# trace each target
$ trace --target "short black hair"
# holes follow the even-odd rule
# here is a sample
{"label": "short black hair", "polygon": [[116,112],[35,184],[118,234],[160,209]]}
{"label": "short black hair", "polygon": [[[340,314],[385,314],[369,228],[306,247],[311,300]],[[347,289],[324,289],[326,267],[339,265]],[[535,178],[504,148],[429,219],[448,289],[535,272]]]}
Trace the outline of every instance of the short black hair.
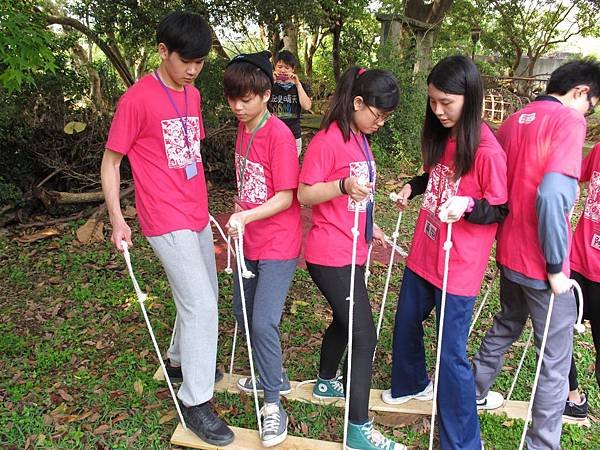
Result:
{"label": "short black hair", "polygon": [[275,60],[275,64],[280,61],[290,66],[294,69],[295,69],[298,63],[297,59],[293,53],[287,50],[281,50],[281,51],[277,53]]}
{"label": "short black hair", "polygon": [[225,97],[230,98],[241,98],[251,93],[263,96],[266,91],[272,89],[272,82],[265,73],[265,72],[255,65],[248,62],[236,62],[238,63],[228,65],[224,72],[224,79],[223,84]]}
{"label": "short black hair", "polygon": [[212,44],[212,34],[211,29],[207,21],[201,16],[193,13],[182,11],[176,11],[169,14],[162,19],[157,28],[156,37],[157,44],[163,43],[170,52],[177,52],[182,58],[189,59],[202,58],[209,54]]}
{"label": "short black hair", "polygon": [[579,85],[584,85],[589,86],[590,90],[588,96],[591,97],[600,97],[600,63],[589,58],[569,62],[561,66],[552,72],[546,90],[547,94],[551,94],[564,95],[570,90]]}

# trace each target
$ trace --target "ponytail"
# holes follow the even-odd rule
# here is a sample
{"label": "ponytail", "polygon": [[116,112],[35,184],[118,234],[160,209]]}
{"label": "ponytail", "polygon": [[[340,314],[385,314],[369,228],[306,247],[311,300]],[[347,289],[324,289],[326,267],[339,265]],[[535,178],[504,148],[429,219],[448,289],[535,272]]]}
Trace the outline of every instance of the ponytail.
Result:
{"label": "ponytail", "polygon": [[339,80],[321,124],[321,129],[328,129],[333,122],[337,122],[345,141],[350,140],[350,125],[354,108],[354,100],[355,96],[361,96],[366,104],[385,112],[393,111],[397,107],[399,100],[399,90],[395,77],[388,71],[377,69],[367,69],[354,66],[347,69],[342,75]]}

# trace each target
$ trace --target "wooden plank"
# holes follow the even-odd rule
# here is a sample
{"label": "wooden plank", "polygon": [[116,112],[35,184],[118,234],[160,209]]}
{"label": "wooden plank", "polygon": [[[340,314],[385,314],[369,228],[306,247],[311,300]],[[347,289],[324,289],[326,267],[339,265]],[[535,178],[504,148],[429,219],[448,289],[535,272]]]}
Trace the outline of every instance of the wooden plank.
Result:
{"label": "wooden plank", "polygon": [[[383,402],[381,398],[382,390],[376,389],[371,389],[370,394],[369,408],[371,411],[426,415],[431,415],[431,401],[412,400],[399,405],[390,405]],[[314,398],[312,394],[313,385],[309,383],[304,384],[298,388],[299,382],[295,381],[291,381],[292,392],[284,396],[289,400],[318,404],[332,404],[340,407],[344,407],[344,400],[340,399],[336,399],[322,400]],[[492,410],[486,410],[485,412],[497,415],[506,414],[509,418],[524,420],[527,414],[528,402],[524,401],[514,401],[512,400],[505,403],[502,407]],[[240,391],[236,385],[238,380],[246,375],[232,374],[231,380],[229,374],[225,374],[223,379],[219,383],[215,384],[215,392],[220,392],[239,393]],[[563,417],[563,423],[573,424],[587,427],[591,426],[589,419],[579,420]],[[164,379],[160,367],[155,374],[155,379]]]}
{"label": "wooden plank", "polygon": [[[171,438],[171,444],[186,447],[200,449],[218,449],[237,450],[260,449],[262,445],[256,430],[252,430],[235,427],[231,427],[235,435],[234,441],[227,446],[219,447],[205,443],[192,432],[184,429],[179,423]],[[294,436],[288,436],[286,440],[275,447],[279,450],[341,450],[343,444],[310,439]]]}

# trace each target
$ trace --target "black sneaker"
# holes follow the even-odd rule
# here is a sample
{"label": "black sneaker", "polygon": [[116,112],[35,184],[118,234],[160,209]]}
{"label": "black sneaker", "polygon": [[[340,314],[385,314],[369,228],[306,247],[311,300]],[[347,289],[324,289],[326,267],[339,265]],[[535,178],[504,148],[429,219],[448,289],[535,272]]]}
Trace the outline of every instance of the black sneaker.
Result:
{"label": "black sneaker", "polygon": [[183,417],[186,423],[187,428],[194,432],[200,439],[209,444],[217,446],[224,446],[230,444],[234,439],[234,433],[227,425],[214,411],[210,402],[199,405],[188,407],[184,406],[179,400],[179,403]]}
{"label": "black sneaker", "polygon": [[[182,383],[183,379],[182,371],[180,366],[172,366],[170,360],[166,359],[164,362],[166,370],[171,382]],[[222,380],[224,376],[223,372],[217,367],[215,371],[215,384]]]}
{"label": "black sneaker", "polygon": [[585,394],[581,394],[581,398],[582,400],[580,404],[567,400],[563,414],[564,416],[575,419],[585,419],[588,414],[588,403],[587,398]]}

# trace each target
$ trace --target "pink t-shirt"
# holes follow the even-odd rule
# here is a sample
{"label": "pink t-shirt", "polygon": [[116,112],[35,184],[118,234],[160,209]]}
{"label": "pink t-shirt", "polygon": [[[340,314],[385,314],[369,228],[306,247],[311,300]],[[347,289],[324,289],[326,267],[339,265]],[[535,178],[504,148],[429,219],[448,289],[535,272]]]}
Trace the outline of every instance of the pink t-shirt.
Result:
{"label": "pink t-shirt", "polygon": [[[351,230],[354,224],[355,202],[347,195],[341,195],[328,201],[312,206],[312,225],[307,237],[305,252],[305,259],[310,263],[333,267],[351,265],[353,236]],[[319,131],[313,138],[307,148],[300,175],[300,182],[309,185],[321,182],[327,182],[350,176],[369,179],[368,167],[364,151],[352,137],[346,143],[338,125],[334,122],[325,130]],[[359,234],[357,242],[356,264],[361,265],[366,262],[368,247],[364,237],[366,222],[366,208],[367,200],[359,203]],[[368,148],[374,184],[376,168],[370,148]],[[358,136],[358,140],[362,144],[362,137]]]}
{"label": "pink t-shirt", "polygon": [[578,223],[574,235],[570,262],[572,269],[595,282],[600,282],[600,144],[598,142],[583,162],[580,181],[588,183],[588,193],[583,212]]}
{"label": "pink t-shirt", "polygon": [[[298,186],[299,167],[295,139],[287,126],[275,116],[271,115],[264,125],[256,132],[246,161],[244,161],[251,134],[245,131],[244,124],[240,122],[236,141],[235,164],[238,183],[238,197],[240,206],[244,209],[250,209],[262,205],[278,192],[286,190],[294,190],[292,206],[271,217],[247,224],[244,233],[244,249],[245,257],[251,260],[285,260],[299,257],[302,235],[300,215],[300,207],[295,191]],[[244,183],[240,186],[240,175],[242,167]]]}
{"label": "pink t-shirt", "polygon": [[[125,155],[129,158],[135,183],[136,207],[142,232],[146,236],[156,236],[183,229],[199,231],[205,228],[208,223],[208,206],[206,185],[201,155],[201,141],[204,137],[200,93],[195,87],[186,86],[188,109],[186,120],[189,149],[186,144],[181,120],[159,81],[151,75],[146,75],[127,90],[120,100],[109,132],[106,148]],[[167,88],[181,114],[185,116],[186,107],[184,93]],[[186,166],[196,164],[197,175],[188,180],[186,176]]]}
{"label": "pink t-shirt", "polygon": [[[445,257],[443,245],[446,240],[448,225],[440,221],[438,217],[440,207],[450,197],[454,195],[471,197],[476,200],[485,198],[491,205],[501,205],[507,202],[506,175],[506,157],[492,132],[487,125],[483,124],[481,130],[481,140],[475,156],[474,166],[455,183],[452,179],[456,143],[455,139],[449,139],[440,161],[429,170],[429,180],[415,228],[412,244],[407,260],[407,267],[438,288],[442,289]],[[452,225],[452,238],[453,246],[450,251],[448,279],[448,292],[454,295],[467,296],[476,296],[479,292],[498,224],[473,224],[463,218]]]}
{"label": "pink t-shirt", "polygon": [[[581,154],[586,132],[586,122],[582,114],[558,102],[547,100],[540,100],[532,102],[508,118],[499,129],[498,138],[507,155],[509,203],[509,214],[499,228],[497,250],[497,259],[500,264],[529,278],[540,280],[547,280],[546,263],[538,237],[538,220],[536,212],[537,189],[546,173],[554,172],[578,179],[581,166]],[[563,266],[563,272],[569,275],[569,262],[567,257]]]}

